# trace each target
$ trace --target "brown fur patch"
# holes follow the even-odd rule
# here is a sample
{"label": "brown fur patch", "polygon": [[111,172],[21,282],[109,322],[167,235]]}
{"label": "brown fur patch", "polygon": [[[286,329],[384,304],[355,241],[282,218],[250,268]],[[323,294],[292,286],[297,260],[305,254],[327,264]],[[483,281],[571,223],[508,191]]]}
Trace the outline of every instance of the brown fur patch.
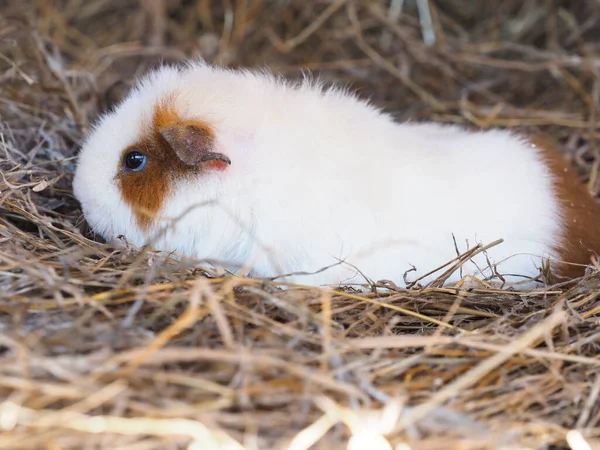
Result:
{"label": "brown fur patch", "polygon": [[181,119],[175,108],[175,104],[176,94],[170,94],[158,101],[154,108],[149,130],[147,132],[157,134],[162,129],[175,124]]}
{"label": "brown fur patch", "polygon": [[[122,151],[118,169],[117,179],[125,202],[132,207],[139,225],[142,229],[149,229],[169,194],[173,184],[177,180],[198,173],[200,168],[184,164],[177,156],[161,135],[161,130],[178,123],[195,126],[204,130],[214,139],[214,132],[208,124],[199,121],[181,120],[174,106],[174,97],[172,95],[157,103],[143,136],[138,142]],[[137,150],[146,155],[148,159],[146,167],[138,172],[124,171],[124,157],[133,150]]]}
{"label": "brown fur patch", "polygon": [[575,170],[565,159],[553,144],[539,137],[533,137],[530,141],[540,149],[542,157],[554,176],[555,180],[554,185],[556,194],[560,203],[560,211],[563,221],[563,232],[564,242],[556,247],[562,263],[550,265],[553,273],[562,278],[575,278],[583,275],[585,270],[583,266],[590,263],[593,252],[600,253],[600,207],[579,178]]}

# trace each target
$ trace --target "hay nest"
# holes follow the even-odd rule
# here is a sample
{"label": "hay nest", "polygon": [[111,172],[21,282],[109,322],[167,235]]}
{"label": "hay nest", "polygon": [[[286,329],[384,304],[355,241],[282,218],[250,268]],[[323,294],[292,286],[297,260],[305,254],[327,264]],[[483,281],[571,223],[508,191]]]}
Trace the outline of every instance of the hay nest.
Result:
{"label": "hay nest", "polygon": [[599,191],[598,131],[600,7],[597,2],[535,1],[472,2],[461,0],[422,2],[389,0],[274,1],[144,0],[53,1],[3,0],[0,9],[0,447],[6,449],[176,449],[319,449],[574,448],[600,448],[600,273],[591,269],[584,279],[530,292],[421,286],[408,290],[375,288],[369,295],[298,288],[283,291],[273,284],[233,277],[217,278],[152,252],[111,248],[87,235],[70,188],[75,155],[90,121],[121,97],[134,77],[160,61],[173,61],[196,55],[231,66],[264,66],[296,78],[307,67],[329,80],[345,83],[402,118],[430,119],[479,127],[499,126],[541,131],[559,141],[592,190]]}

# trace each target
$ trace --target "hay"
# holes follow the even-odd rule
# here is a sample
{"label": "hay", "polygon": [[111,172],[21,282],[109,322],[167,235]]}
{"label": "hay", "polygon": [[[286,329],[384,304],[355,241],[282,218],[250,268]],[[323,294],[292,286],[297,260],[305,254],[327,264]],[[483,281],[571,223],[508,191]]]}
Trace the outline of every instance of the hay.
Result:
{"label": "hay", "polygon": [[398,118],[426,118],[481,127],[504,126],[540,131],[555,138],[572,158],[591,190],[598,192],[597,108],[600,92],[598,45],[600,6],[595,2],[528,1],[478,2],[459,0],[431,2],[432,28],[420,23],[415,1],[405,1],[402,15],[397,14],[400,2],[367,0],[269,1],[58,0],[53,2],[4,0],[0,4],[0,314],[0,448],[239,449],[369,449],[524,448],[600,448],[600,273],[592,271],[582,280],[529,292],[434,287],[375,291],[367,295],[300,288],[283,291],[255,280],[207,277],[203,272],[149,252],[111,248],[89,237],[70,189],[74,158],[89,122],[123,95],[132,79],[156,63],[201,54],[211,61],[237,66],[267,66],[295,78],[307,67],[327,79],[347,84],[379,105],[397,112]]}

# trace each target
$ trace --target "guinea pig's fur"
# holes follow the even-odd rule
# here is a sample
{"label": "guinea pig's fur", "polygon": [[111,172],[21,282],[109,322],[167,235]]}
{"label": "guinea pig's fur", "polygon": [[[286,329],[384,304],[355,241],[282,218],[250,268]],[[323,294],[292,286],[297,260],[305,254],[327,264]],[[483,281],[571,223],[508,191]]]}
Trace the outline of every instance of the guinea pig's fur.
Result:
{"label": "guinea pig's fur", "polygon": [[[197,259],[219,260],[232,269],[248,263],[250,276],[271,277],[301,272],[282,279],[305,284],[336,285],[386,279],[402,287],[478,244],[485,245],[502,238],[504,242],[475,257],[446,281],[454,282],[468,274],[483,279],[497,272],[510,283],[537,277],[548,259],[556,277],[581,276],[593,253],[600,251],[599,208],[554,146],[502,130],[472,132],[459,127],[429,123],[397,123],[388,114],[338,87],[325,87],[308,79],[295,84],[267,73],[217,68],[196,60],[183,66],[163,66],[150,72],[118,107],[102,117],[84,144],[74,179],[74,192],[92,229],[109,241],[121,235],[136,246],[145,245]],[[126,157],[146,162],[141,170],[133,172]],[[424,284],[440,275],[438,271],[420,280]]]}

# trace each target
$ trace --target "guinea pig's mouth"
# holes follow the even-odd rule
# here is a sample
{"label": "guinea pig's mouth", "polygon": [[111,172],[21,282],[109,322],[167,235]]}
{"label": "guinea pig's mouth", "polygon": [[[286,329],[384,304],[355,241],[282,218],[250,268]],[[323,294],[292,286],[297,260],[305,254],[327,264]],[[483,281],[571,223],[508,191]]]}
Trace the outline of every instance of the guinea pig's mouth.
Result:
{"label": "guinea pig's mouth", "polygon": [[80,202],[82,212],[80,220],[79,228],[83,235],[92,239],[97,242],[102,242],[106,244],[107,240],[104,234],[100,232],[94,224],[86,210],[85,204]]}
{"label": "guinea pig's mouth", "polygon": [[76,226],[81,232],[83,236],[87,237],[91,237],[95,241],[99,240],[95,237],[100,236],[100,235],[94,231],[93,227],[90,224],[86,218],[83,212],[80,216],[77,221]]}
{"label": "guinea pig's mouth", "polygon": [[90,207],[89,203],[81,200],[78,198],[74,187],[74,195],[80,205],[81,211],[81,215],[78,222],[78,228],[84,236],[88,237],[97,242],[102,242],[107,243],[110,239],[107,233],[103,232],[100,226],[101,222],[90,212],[95,209]]}

